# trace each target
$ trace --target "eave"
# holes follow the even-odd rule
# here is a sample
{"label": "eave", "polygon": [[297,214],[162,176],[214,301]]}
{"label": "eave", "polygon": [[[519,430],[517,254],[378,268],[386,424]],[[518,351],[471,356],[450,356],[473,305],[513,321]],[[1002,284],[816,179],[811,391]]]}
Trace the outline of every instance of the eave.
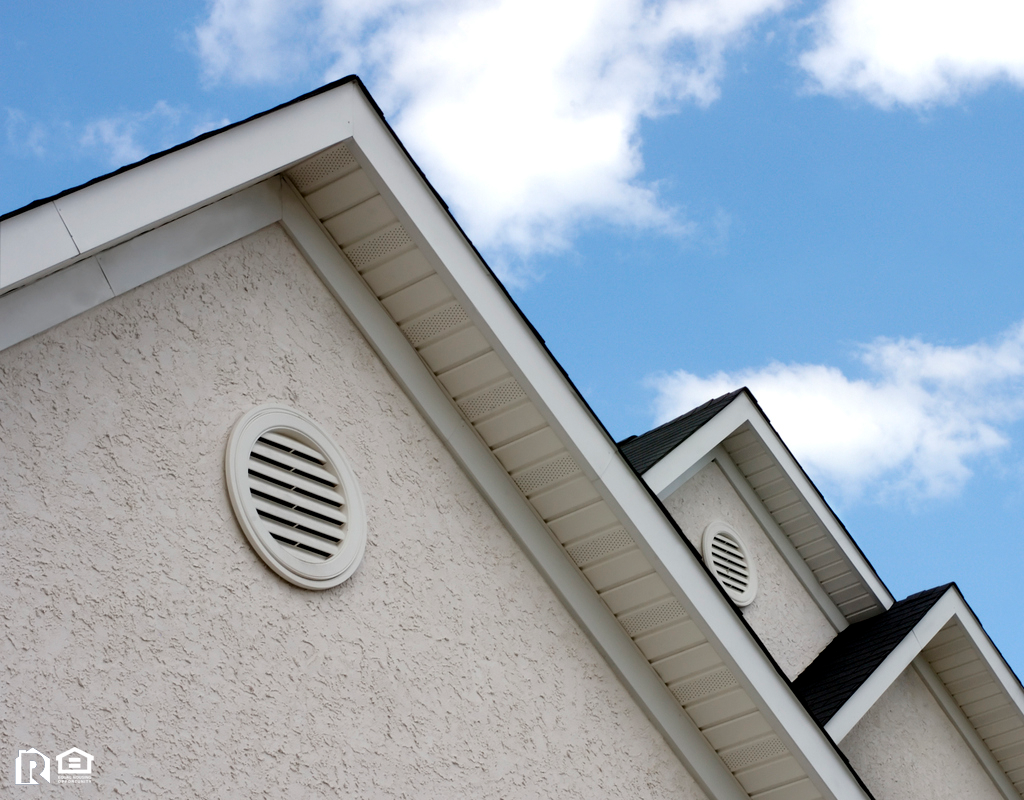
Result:
{"label": "eave", "polygon": [[651,457],[641,460],[644,481],[663,501],[710,462],[716,462],[818,605],[839,631],[847,625],[882,612],[894,603],[891,595],[846,530],[786,446],[746,388],[706,405],[713,415],[702,414],[703,406],[690,414],[699,415],[699,426],[686,425],[689,414],[622,445],[626,451],[635,450],[643,438],[673,432],[668,427],[680,421],[679,444],[667,450],[651,463]]}
{"label": "eave", "polygon": [[[862,798],[870,796],[839,752],[792,693],[788,682],[706,570],[657,499],[636,474],[405,152],[359,83],[350,81],[2,221],[0,229],[0,283],[11,291],[0,298],[0,347],[14,343],[269,224],[281,224],[642,707],[710,796],[717,798]],[[39,235],[59,235],[58,221],[67,231],[60,247],[43,260],[29,246]]]}
{"label": "eave", "polygon": [[[794,684],[832,739],[840,743],[908,667],[914,667],[1006,799],[1016,800],[1024,795],[1024,691],[954,584],[918,594],[895,605],[885,614],[851,627],[833,642]],[[904,607],[914,616],[901,625],[897,620],[891,626],[884,617],[901,613]]]}

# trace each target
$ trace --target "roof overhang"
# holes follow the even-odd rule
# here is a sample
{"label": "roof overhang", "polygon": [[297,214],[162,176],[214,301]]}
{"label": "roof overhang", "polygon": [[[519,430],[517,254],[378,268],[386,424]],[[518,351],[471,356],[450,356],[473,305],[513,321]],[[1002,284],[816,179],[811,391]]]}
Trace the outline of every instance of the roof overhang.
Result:
{"label": "roof overhang", "polygon": [[[3,219],[0,227],[0,344],[3,348],[272,223],[284,228],[641,706],[712,798],[772,797],[791,789],[806,797],[851,798],[870,796],[841,754],[796,698],[788,682],[643,481],[636,474],[419,171],[357,81],[347,81]],[[727,429],[707,453],[747,432],[789,454],[746,401],[724,411],[709,430]],[[612,548],[596,562],[586,556],[596,547]]]}
{"label": "roof overhang", "polygon": [[644,472],[643,479],[660,498],[664,500],[712,461],[716,461],[793,570],[839,631],[848,624],[877,614],[893,605],[893,597],[747,390],[742,390],[722,409]]}
{"label": "roof overhang", "polygon": [[1024,794],[1024,690],[955,586],[951,586],[828,721],[824,727],[836,742],[842,741],[904,671],[913,665],[1007,800],[1016,800]]}

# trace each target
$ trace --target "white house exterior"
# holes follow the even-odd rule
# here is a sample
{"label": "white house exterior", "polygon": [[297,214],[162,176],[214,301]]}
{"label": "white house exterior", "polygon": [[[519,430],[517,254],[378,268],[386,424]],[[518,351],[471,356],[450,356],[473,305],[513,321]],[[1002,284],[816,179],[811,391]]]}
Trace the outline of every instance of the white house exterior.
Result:
{"label": "white house exterior", "polygon": [[[346,80],[0,219],[0,498],[3,686],[0,716],[12,783],[18,751],[89,751],[92,783],[66,791],[176,796],[621,797],[798,800],[821,798],[1021,798],[1024,791],[1024,692],[953,585],[895,601],[745,389],[619,446],[606,433],[404,150],[357,79]],[[243,414],[268,404],[293,409],[315,423],[339,449],[365,510],[365,553],[351,577],[323,592],[297,586],[272,571],[247,539],[228,493],[227,439]]]}

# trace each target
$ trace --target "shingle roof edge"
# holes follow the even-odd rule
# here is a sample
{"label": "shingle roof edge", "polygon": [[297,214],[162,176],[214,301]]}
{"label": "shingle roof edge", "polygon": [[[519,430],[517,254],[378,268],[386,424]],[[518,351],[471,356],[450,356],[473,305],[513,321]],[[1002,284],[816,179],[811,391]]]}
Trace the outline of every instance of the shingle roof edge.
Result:
{"label": "shingle roof edge", "polygon": [[883,613],[852,625],[837,636],[818,656],[793,683],[794,691],[805,707],[819,725],[825,726],[944,594],[956,584],[950,583],[911,595],[896,603]]}

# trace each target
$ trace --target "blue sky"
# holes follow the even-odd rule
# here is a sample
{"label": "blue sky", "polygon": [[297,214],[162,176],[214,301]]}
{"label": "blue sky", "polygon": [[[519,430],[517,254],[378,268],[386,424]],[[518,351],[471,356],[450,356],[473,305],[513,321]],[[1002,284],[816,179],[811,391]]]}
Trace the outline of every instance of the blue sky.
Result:
{"label": "blue sky", "polygon": [[221,125],[244,118],[353,71],[361,75],[402,138],[615,437],[639,432],[745,382],[897,597],[955,579],[1014,669],[1024,675],[1024,605],[1015,593],[1024,559],[1024,278],[1024,49],[1024,13],[1011,3],[981,0],[970,5],[899,0],[662,0],[658,2],[426,2],[422,0],[217,0],[158,4],[4,4],[0,9],[0,209],[3,213]]}

